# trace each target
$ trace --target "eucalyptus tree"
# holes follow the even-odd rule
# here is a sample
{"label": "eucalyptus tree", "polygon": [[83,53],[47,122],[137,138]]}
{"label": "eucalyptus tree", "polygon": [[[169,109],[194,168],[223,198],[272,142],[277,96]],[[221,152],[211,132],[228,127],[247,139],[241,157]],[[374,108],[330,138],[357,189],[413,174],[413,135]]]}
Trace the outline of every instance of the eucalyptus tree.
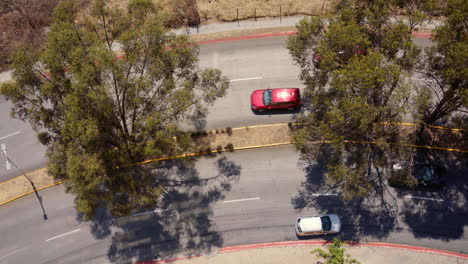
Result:
{"label": "eucalyptus tree", "polygon": [[[425,81],[421,86],[421,94],[426,96],[421,96],[420,107],[417,113],[423,124],[445,123],[453,117],[466,116],[468,109],[468,70],[467,66],[468,58],[468,8],[465,1],[461,0],[449,0],[443,14],[447,17],[445,23],[435,29],[433,39],[436,43],[436,46],[428,48],[422,56],[420,67],[422,77]],[[457,112],[458,110],[458,114],[452,115]]]}
{"label": "eucalyptus tree", "polygon": [[[149,158],[178,154],[191,149],[190,135],[181,129],[181,124],[204,116],[207,112],[207,106],[226,94],[229,84],[228,80],[218,69],[200,69],[198,65],[198,47],[185,36],[172,34],[164,26],[165,15],[149,0],[130,0],[127,10],[110,8],[104,0],[95,0],[86,17],[73,1],[66,0],[61,2],[53,12],[53,22],[47,35],[47,42],[44,49],[38,50],[34,47],[26,46],[16,52],[12,65],[14,82],[1,86],[1,94],[13,103],[12,116],[28,121],[39,134],[40,141],[47,146],[48,170],[56,179],[69,180],[66,184],[67,190],[76,196],[76,208],[88,218],[92,217],[97,207],[104,202],[114,215],[126,215],[134,208],[153,207],[164,190],[164,184],[142,166],[127,166]],[[122,52],[124,56],[116,56],[117,49]]]}
{"label": "eucalyptus tree", "polygon": [[402,134],[399,127],[391,124],[401,122],[409,110],[411,87],[410,77],[415,69],[420,50],[412,43],[410,26],[406,23],[392,19],[394,9],[391,1],[381,1],[347,0],[337,2],[332,13],[323,17],[306,18],[297,25],[298,33],[289,38],[288,47],[295,63],[301,68],[300,77],[306,86],[304,102],[307,110],[297,120],[304,124],[302,128],[295,130],[292,137],[295,144],[305,158],[325,158],[327,170],[326,181],[338,191],[345,200],[366,196],[383,187],[382,169],[388,166],[392,159],[408,151],[407,144],[411,138]]}

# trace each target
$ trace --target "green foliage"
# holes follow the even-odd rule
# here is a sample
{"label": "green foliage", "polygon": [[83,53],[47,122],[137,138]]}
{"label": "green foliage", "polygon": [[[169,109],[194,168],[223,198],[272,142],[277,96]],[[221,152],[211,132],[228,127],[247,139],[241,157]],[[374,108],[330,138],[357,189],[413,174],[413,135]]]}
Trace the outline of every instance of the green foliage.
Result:
{"label": "green foliage", "polygon": [[[387,1],[357,1],[338,1],[334,15],[328,18],[329,24],[320,30],[309,30],[318,27],[320,18],[310,20],[306,19],[298,24],[298,35],[289,37],[288,47],[294,60],[301,68],[301,78],[305,84],[304,101],[309,103],[310,112],[299,117],[297,121],[309,124],[292,132],[292,140],[297,148],[303,155],[318,158],[322,157],[327,163],[326,181],[330,186],[334,186],[345,200],[369,195],[375,182],[380,182],[381,174],[374,173],[375,169],[387,166],[409,139],[401,135],[397,126],[383,126],[381,122],[401,122],[409,109],[410,85],[409,77],[415,68],[419,51],[412,42],[409,28],[406,24],[390,20],[393,6]],[[324,146],[315,143],[323,140],[328,144]],[[314,53],[319,55],[318,62],[316,57]],[[316,34],[311,37],[306,34]]]}
{"label": "green foliage", "polygon": [[[0,93],[13,103],[12,114],[31,123],[34,129],[42,131],[39,137],[48,148],[49,171],[56,179],[68,179],[67,190],[76,195],[77,209],[90,219],[95,209],[103,201],[114,215],[125,215],[135,208],[155,206],[164,187],[156,184],[157,180],[143,167],[127,167],[148,158],[179,154],[192,148],[190,134],[181,130],[179,124],[187,124],[206,115],[206,107],[225,94],[230,82],[216,69],[198,69],[198,48],[185,37],[172,34],[163,25],[164,21],[150,0],[130,0],[128,14],[118,9],[109,8],[104,0],[95,0],[91,9],[90,16],[78,19],[78,9],[74,1],[62,1],[55,10],[45,49],[41,51],[29,46],[17,50],[13,63],[13,76],[15,82],[2,85]],[[114,50],[117,45],[126,55],[118,59]]]}
{"label": "green foliage", "polygon": [[345,254],[345,250],[342,246],[346,243],[340,241],[338,238],[334,238],[333,243],[329,246],[328,247],[328,252],[320,248],[315,249],[310,253],[314,254],[321,259],[322,259],[326,262],[321,262],[319,263],[328,264],[359,264],[360,262],[355,259],[352,259],[349,254]]}
{"label": "green foliage", "polygon": [[233,152],[234,151],[234,147],[232,143],[229,143],[225,146],[225,150],[228,151]]}
{"label": "green foliage", "polygon": [[449,0],[445,12],[447,19],[446,23],[435,30],[434,40],[437,41],[437,46],[428,49],[422,58],[421,70],[427,80],[422,89],[429,89],[435,92],[435,100],[419,107],[424,108],[423,113],[422,121],[430,124],[447,118],[453,113],[458,110],[466,110],[468,106],[468,69],[465,64],[468,60],[468,30],[466,26],[468,22],[468,8],[465,1],[461,0]]}

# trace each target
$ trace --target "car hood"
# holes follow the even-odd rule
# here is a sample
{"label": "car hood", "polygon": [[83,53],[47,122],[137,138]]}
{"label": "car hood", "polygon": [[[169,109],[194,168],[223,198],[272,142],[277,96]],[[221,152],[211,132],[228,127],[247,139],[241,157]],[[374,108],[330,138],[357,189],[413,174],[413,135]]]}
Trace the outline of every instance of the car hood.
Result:
{"label": "car hood", "polygon": [[329,216],[331,220],[332,228],[331,226],[331,231],[336,232],[340,232],[341,230],[341,223],[340,219],[337,215],[331,214],[333,215],[329,215]]}
{"label": "car hood", "polygon": [[263,101],[263,91],[265,90],[255,90],[251,95],[251,105],[258,107],[264,106]]}

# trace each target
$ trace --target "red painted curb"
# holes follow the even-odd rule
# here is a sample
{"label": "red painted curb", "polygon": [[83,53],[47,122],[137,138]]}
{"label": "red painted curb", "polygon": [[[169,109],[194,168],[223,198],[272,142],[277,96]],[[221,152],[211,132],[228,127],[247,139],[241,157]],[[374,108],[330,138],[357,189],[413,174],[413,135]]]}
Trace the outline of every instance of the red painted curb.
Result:
{"label": "red painted curb", "polygon": [[432,37],[432,33],[430,32],[413,32],[412,35],[416,37],[423,37],[428,38]]}
{"label": "red painted curb", "polygon": [[[358,243],[345,242],[350,246],[366,246],[371,247],[392,248],[411,251],[421,253],[440,255],[445,256],[458,258],[468,260],[468,254],[457,253],[444,250],[433,249],[416,246],[412,246],[408,245],[380,242]],[[264,243],[245,245],[232,246],[221,248],[218,254],[225,253],[237,252],[245,250],[265,248],[281,247],[296,246],[321,246],[326,245],[331,243],[331,241],[317,240],[310,241],[288,241],[278,242]],[[157,260],[134,263],[137,264],[160,264],[174,262],[180,260],[195,258],[203,256],[202,254],[199,255],[161,260]]]}
{"label": "red painted curb", "polygon": [[[197,42],[195,43],[199,45],[210,44],[221,42],[237,41],[244,40],[262,38],[271,37],[286,36],[293,35],[297,33],[297,31],[285,31],[287,32],[270,33],[266,33],[254,35],[251,35],[235,37],[216,39]],[[429,38],[433,35],[429,32],[413,32],[412,35],[416,37],[420,37]],[[119,59],[123,59],[124,55],[117,55],[116,58]],[[48,76],[49,74],[48,72],[43,75]],[[69,69],[65,69],[66,72]],[[166,49],[170,49],[169,47]]]}
{"label": "red painted curb", "polygon": [[[220,42],[236,41],[243,40],[261,38],[270,37],[287,36],[292,35],[297,33],[297,31],[289,31],[285,32],[271,33],[266,33],[260,34],[235,37],[216,39],[197,42],[197,44],[201,45],[206,44],[210,44]],[[413,32],[412,35],[416,37],[426,37],[428,38],[432,36],[432,32]]]}
{"label": "red painted curb", "polygon": [[236,41],[249,39],[262,38],[270,37],[285,36],[292,35],[297,33],[297,31],[288,31],[286,32],[270,33],[266,33],[254,35],[250,35],[244,36],[225,38],[217,39],[202,41],[196,43],[200,45],[205,44],[210,44],[219,42]]}

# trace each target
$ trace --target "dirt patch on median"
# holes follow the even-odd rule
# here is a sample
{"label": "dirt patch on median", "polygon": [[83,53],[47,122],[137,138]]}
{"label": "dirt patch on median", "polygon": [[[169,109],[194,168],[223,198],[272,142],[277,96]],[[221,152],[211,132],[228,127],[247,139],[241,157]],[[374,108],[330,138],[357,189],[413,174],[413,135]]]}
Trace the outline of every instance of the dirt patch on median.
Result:
{"label": "dirt patch on median", "polygon": [[47,169],[43,168],[26,174],[28,178],[22,175],[8,181],[0,183],[0,205],[3,205],[5,203],[22,195],[33,191],[41,188],[55,183],[54,179],[47,174]]}

